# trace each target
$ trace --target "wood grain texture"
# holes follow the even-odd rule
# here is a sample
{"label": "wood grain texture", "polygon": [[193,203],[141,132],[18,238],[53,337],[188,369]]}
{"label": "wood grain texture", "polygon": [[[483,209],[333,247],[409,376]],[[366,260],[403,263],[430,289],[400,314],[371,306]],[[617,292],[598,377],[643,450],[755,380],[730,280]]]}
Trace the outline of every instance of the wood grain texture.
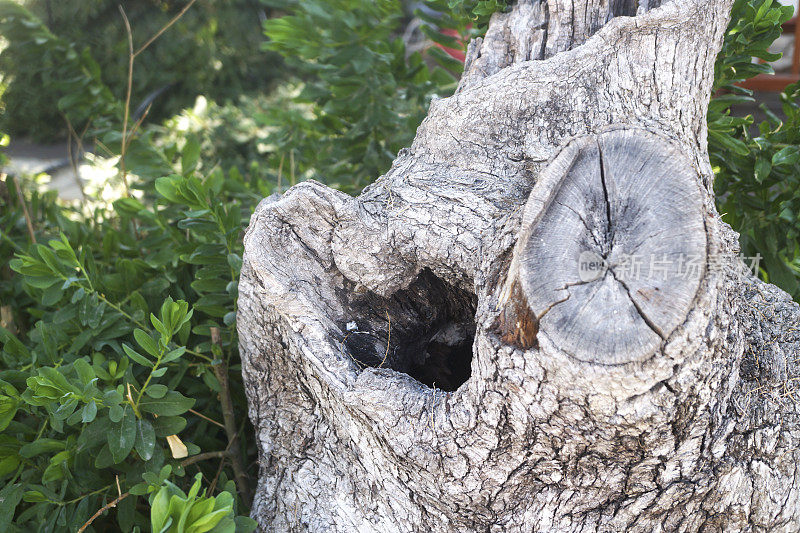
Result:
{"label": "wood grain texture", "polygon": [[[640,1],[635,16],[613,16],[599,28],[597,15],[611,3],[573,0],[582,9],[549,9],[569,2],[521,2],[494,19],[485,39],[470,45],[471,65],[456,95],[434,101],[411,146],[400,152],[391,169],[355,198],[309,181],[260,203],[247,230],[237,318],[245,388],[259,452],[259,480],[252,512],[264,532],[695,532],[699,531],[794,532],[800,530],[800,390],[800,307],[778,289],[755,280],[738,259],[737,235],[715,213],[705,125],[713,71],[733,0]],[[573,212],[557,208],[565,229],[546,232],[568,249],[578,240],[612,257],[619,250],[693,250],[705,235],[707,262],[698,283],[660,285],[650,276],[630,294],[615,279],[574,287],[573,297],[623,310],[608,327],[644,330],[642,338],[611,333],[593,338],[617,364],[569,355],[545,313],[541,329],[510,274],[539,264],[514,251],[556,220],[553,201],[572,163],[588,167],[566,190],[567,204],[586,218],[576,227]],[[672,168],[684,157],[693,170],[620,178],[612,169],[651,164],[655,169]],[[598,191],[597,170],[588,172],[594,151],[603,154],[606,191]],[[643,142],[623,131],[650,131],[665,143]],[[550,57],[540,56],[556,35],[568,35]],[[659,299],[646,292],[656,286],[673,296]],[[657,214],[648,209],[650,197],[663,199]],[[644,313],[656,328],[643,329],[637,321]],[[692,175],[698,195],[682,181]],[[695,226],[697,210],[702,214],[703,233]],[[649,229],[661,225],[674,233],[660,234]],[[683,217],[676,234],[674,218]]]}
{"label": "wood grain texture", "polygon": [[485,37],[477,39],[470,44],[465,63],[465,69],[459,84],[460,91],[514,63],[545,59],[578,46],[593,35],[610,20],[615,17],[636,15],[637,11],[646,12],[651,8],[646,5],[639,6],[636,0],[519,0],[511,17],[508,13],[495,14]]}
{"label": "wood grain texture", "polygon": [[[699,177],[688,158],[665,138],[637,129],[615,129],[601,134],[587,136],[571,141],[544,172],[545,178],[534,188],[523,216],[523,238],[518,243],[519,267],[518,276],[529,306],[540,323],[540,333],[549,336],[554,344],[577,359],[604,364],[622,364],[649,358],[686,318],[703,277],[706,260],[705,216]],[[587,276],[582,260],[594,257],[602,266],[595,276]],[[699,267],[691,272],[691,264]]]}

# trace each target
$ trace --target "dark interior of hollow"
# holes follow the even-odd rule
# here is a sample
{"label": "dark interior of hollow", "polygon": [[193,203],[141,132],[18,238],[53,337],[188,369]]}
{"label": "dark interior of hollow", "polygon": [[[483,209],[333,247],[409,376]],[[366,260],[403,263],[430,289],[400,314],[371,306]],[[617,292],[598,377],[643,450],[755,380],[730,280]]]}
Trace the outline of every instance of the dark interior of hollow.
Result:
{"label": "dark interior of hollow", "polygon": [[[615,16],[635,16],[639,5],[639,0],[612,0],[611,13]],[[650,0],[647,5],[649,9],[652,9],[659,6],[662,0]]]}
{"label": "dark interior of hollow", "polygon": [[453,286],[437,277],[429,270],[424,270],[410,286],[386,299],[367,291],[360,293],[347,287],[342,295],[351,314],[339,325],[344,334],[343,342],[350,356],[362,367],[390,368],[407,374],[425,385],[447,391],[454,391],[470,377],[473,345],[476,327],[474,320],[478,300],[473,293]]}

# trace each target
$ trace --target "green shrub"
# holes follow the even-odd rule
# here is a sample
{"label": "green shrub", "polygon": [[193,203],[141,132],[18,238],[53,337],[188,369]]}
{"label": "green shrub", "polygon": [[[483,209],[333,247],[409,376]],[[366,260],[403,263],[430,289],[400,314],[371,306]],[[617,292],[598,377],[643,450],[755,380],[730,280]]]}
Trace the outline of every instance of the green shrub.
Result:
{"label": "green shrub", "polygon": [[255,522],[247,518],[237,517],[235,513],[235,499],[233,495],[235,489],[231,484],[216,497],[206,496],[205,491],[198,496],[201,486],[201,474],[198,474],[187,495],[177,486],[167,481],[151,496],[151,531],[169,533],[219,533],[252,532],[256,526]]}
{"label": "green shrub", "polygon": [[94,130],[108,127],[109,121],[116,122],[121,112],[119,102],[101,79],[101,69],[88,50],[79,48],[76,44],[55,36],[35,15],[11,0],[0,0],[0,32],[8,46],[0,52],[0,71],[3,83],[8,85],[0,101],[0,128],[13,135],[26,134],[42,137],[51,136],[66,129],[68,120],[78,132],[92,122]]}
{"label": "green shrub", "polygon": [[276,147],[273,165],[282,168],[291,177],[311,177],[342,187],[362,187],[386,169],[399,149],[408,143],[426,111],[430,98],[437,88],[454,80],[440,69],[431,73],[418,52],[405,59],[406,49],[402,39],[394,35],[400,29],[403,13],[398,0],[380,0],[373,2],[358,0],[308,0],[290,3],[290,15],[268,21],[263,25],[268,38],[267,49],[279,52],[304,83],[293,108],[272,110],[260,119],[265,123],[279,124],[281,129],[268,139]]}
{"label": "green shrub", "polygon": [[[410,143],[433,98],[448,96],[454,91],[463,65],[437,47],[409,54],[400,36],[408,19],[399,0],[366,1],[360,0],[310,0],[283,2],[265,1],[288,12],[286,16],[267,21],[263,26],[267,37],[266,49],[278,52],[301,82],[300,89],[291,106],[277,106],[257,116],[262,126],[271,126],[274,130],[264,141],[274,149],[270,164],[290,181],[312,178],[355,193],[387,170],[399,150]],[[436,26],[426,25],[423,30],[432,40],[457,49],[483,31],[491,13],[506,6],[501,0],[427,0],[426,5],[443,13],[440,18],[434,19],[417,10],[417,14]],[[457,30],[460,40],[442,33],[445,28]],[[426,60],[434,62],[437,67],[430,69]]]}
{"label": "green shrub", "polygon": [[[98,209],[88,218],[55,205],[52,195],[30,197],[29,204],[38,243],[29,243],[23,211],[10,193],[2,217],[2,255],[17,254],[9,265],[17,275],[6,273],[0,287],[0,303],[14,302],[14,326],[19,334],[1,328],[2,354],[0,412],[3,434],[0,449],[0,475],[8,502],[23,498],[14,525],[43,524],[48,528],[79,526],[119,489],[134,495],[120,502],[116,518],[123,530],[145,522],[139,499],[145,474],[155,475],[167,464],[179,479],[186,471],[166,437],[179,434],[190,456],[203,451],[226,450],[229,440],[222,428],[208,421],[224,419],[217,395],[223,392],[215,373],[219,364],[230,370],[233,402],[237,406],[241,453],[252,458],[255,449],[246,435],[245,401],[241,384],[235,324],[236,282],[241,264],[240,232],[257,198],[237,170],[226,174],[218,168],[202,178],[197,172],[199,147],[190,140],[169,159],[178,173],[149,183],[147,205],[131,197],[115,201],[113,211]],[[219,461],[192,465],[213,480]],[[221,332],[219,343],[212,343],[212,327]],[[0,516],[14,517],[14,504],[10,508]],[[222,471],[222,480],[231,477],[229,466]]]}
{"label": "green shrub", "polygon": [[715,67],[714,97],[709,106],[709,151],[716,176],[715,185],[718,209],[724,220],[740,233],[741,252],[748,257],[761,256],[761,276],[786,290],[796,299],[800,298],[800,84],[791,85],[781,96],[784,117],[780,117],[764,108],[769,119],[759,125],[757,135],[751,134],[752,116],[736,116],[731,113],[731,105],[753,102],[752,92],[735,85],[758,74],[773,72],[768,63],[754,63],[751,58],[756,57],[769,62],[780,58],[767,50],[780,34],[780,25],[792,16],[792,9],[772,0],[737,0],[734,5],[732,19],[726,34],[724,45]]}
{"label": "green shrub", "polygon": [[[149,120],[157,122],[191,105],[199,94],[216,101],[236,100],[243,93],[267,91],[281,71],[277,56],[260,51],[260,17],[265,16],[265,9],[254,0],[217,0],[213,2],[198,1],[151,47],[138,57],[133,79],[132,104],[134,108],[149,94],[160,89],[166,90],[155,100],[148,116]],[[63,63],[63,53],[42,54],[34,35],[27,34],[34,39],[17,38],[6,25],[0,32],[11,44],[0,56],[0,68],[9,88],[4,96],[5,110],[0,126],[14,136],[31,135],[43,139],[51,139],[66,133],[64,123],[53,104],[63,91],[62,86],[83,73],[73,62]],[[78,55],[91,54],[99,81],[119,99],[123,98],[127,87],[128,45],[124,23],[118,8],[119,2],[108,0],[57,1],[49,0],[25,0],[22,4],[36,17],[45,23],[43,27]],[[133,30],[135,47],[142,45],[184,7],[189,0],[128,0],[123,4]],[[24,33],[25,24],[15,26]]]}
{"label": "green shrub", "polygon": [[190,137],[197,139],[200,149],[200,162],[204,165],[217,165],[223,168],[236,168],[248,173],[250,182],[256,187],[276,177],[264,160],[274,147],[263,141],[277,128],[268,124],[261,123],[257,118],[270,109],[276,107],[286,107],[288,103],[285,88],[281,87],[269,95],[252,95],[242,96],[236,103],[218,104],[202,96],[198,97],[193,107],[187,109],[165,121],[161,126],[148,128],[152,132],[157,132],[156,141],[160,147],[178,146]]}

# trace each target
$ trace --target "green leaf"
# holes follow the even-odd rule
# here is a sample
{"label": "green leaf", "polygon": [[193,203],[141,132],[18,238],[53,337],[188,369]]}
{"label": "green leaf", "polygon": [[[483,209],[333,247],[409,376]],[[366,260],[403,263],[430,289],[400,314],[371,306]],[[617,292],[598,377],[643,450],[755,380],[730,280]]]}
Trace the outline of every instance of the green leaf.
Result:
{"label": "green leaf", "polygon": [[134,445],[137,433],[136,418],[132,410],[129,406],[125,406],[121,421],[112,425],[111,430],[108,436],[108,446],[115,463],[120,463],[128,456]]}
{"label": "green leaf", "polygon": [[178,176],[171,176],[159,178],[155,181],[155,188],[158,193],[166,199],[173,203],[180,203],[181,201],[178,192],[177,184],[182,179]]}
{"label": "green leaf", "polygon": [[167,526],[167,521],[169,517],[169,504],[170,496],[166,486],[160,489],[155,495],[151,504],[151,530],[153,533],[160,532]]}
{"label": "green leaf", "polygon": [[123,344],[122,347],[127,356],[133,360],[140,365],[152,368],[155,364],[142,355],[135,351],[126,344]]}
{"label": "green leaf", "polygon": [[242,258],[237,254],[231,253],[227,255],[227,261],[229,266],[236,272],[240,272],[242,265]]}
{"label": "green leaf", "polygon": [[428,50],[428,54],[436,60],[442,67],[454,72],[460,73],[463,69],[463,63],[457,59],[454,58],[442,49],[437,47],[433,47]]}
{"label": "green leaf", "polygon": [[154,429],[150,422],[144,419],[140,419],[136,421],[137,425],[137,430],[135,443],[134,445],[135,449],[142,459],[146,461],[152,457],[155,445],[156,436],[155,435]]}
{"label": "green leaf", "polygon": [[97,407],[93,398],[90,402],[85,405],[82,411],[82,422],[87,423],[91,422],[95,419],[97,412]]}
{"label": "green leaf", "polygon": [[152,424],[157,437],[164,437],[180,433],[186,426],[187,422],[185,418],[178,416],[160,416],[154,420]]}
{"label": "green leaf", "polygon": [[31,458],[38,455],[55,451],[62,451],[65,447],[65,442],[49,438],[40,438],[40,439],[22,446],[19,451],[19,455],[25,458]]}
{"label": "green leaf", "polygon": [[159,416],[174,416],[182,414],[192,407],[196,403],[194,399],[188,398],[176,391],[170,391],[162,398],[151,398],[143,397],[139,405],[139,409],[143,412],[148,412]]}
{"label": "green leaf", "polygon": [[189,526],[186,530],[187,533],[204,533],[209,531],[219,524],[220,521],[231,513],[231,509],[220,509],[220,510],[209,513],[202,516],[192,523]]}
{"label": "green leaf", "polygon": [[228,281],[217,278],[211,278],[209,279],[199,279],[191,283],[192,288],[199,293],[214,292],[220,292],[225,291],[228,283]]}
{"label": "green leaf", "polygon": [[108,406],[118,405],[124,401],[124,397],[122,395],[119,391],[115,389],[104,391],[103,396],[103,403]]}
{"label": "green leaf", "polygon": [[122,419],[124,415],[124,408],[120,405],[112,405],[109,409],[109,418],[111,422],[115,423],[119,423]]}
{"label": "green leaf", "polygon": [[135,215],[144,209],[144,205],[136,199],[127,197],[129,198],[122,198],[114,201],[113,205],[115,210],[122,213],[130,215]]}
{"label": "green leaf", "polygon": [[[0,395],[0,432],[6,429],[10,424],[17,412],[21,402],[17,397],[13,397],[2,395]],[[14,388],[9,385],[9,387]]]}
{"label": "green leaf", "polygon": [[82,359],[76,359],[73,363],[73,367],[80,378],[83,385],[87,385],[93,381],[96,376],[94,371],[91,366],[86,360]]}
{"label": "green leaf", "polygon": [[42,483],[45,484],[53,482],[63,478],[65,473],[64,472],[64,468],[62,464],[49,464],[45,469],[42,475]]}
{"label": "green leaf", "polygon": [[87,425],[80,434],[77,441],[80,449],[92,449],[106,442],[111,425],[109,418],[101,416]]}
{"label": "green leaf", "polygon": [[137,483],[130,488],[129,491],[131,494],[140,496],[148,494],[149,483]]}
{"label": "green leaf", "polygon": [[772,158],[772,166],[791,165],[797,163],[800,159],[800,147],[796,146],[788,146],[775,153]]}
{"label": "green leaf", "polygon": [[146,395],[152,398],[159,399],[164,397],[169,390],[167,386],[160,384],[150,384],[145,390]]}
{"label": "green leaf", "polygon": [[150,355],[157,359],[160,355],[158,344],[154,339],[143,330],[136,328],[133,333],[138,344]]}
{"label": "green leaf", "polygon": [[42,289],[46,289],[50,287],[59,281],[59,279],[54,277],[48,276],[25,276],[25,283],[30,286],[35,288]]}
{"label": "green leaf", "polygon": [[14,517],[16,508],[23,498],[24,489],[22,483],[16,483],[7,485],[0,490],[0,531],[8,531]]}
{"label": "green leaf", "polygon": [[196,169],[199,161],[200,151],[200,145],[196,137],[192,135],[187,138],[186,143],[182,151],[181,158],[181,169],[183,174],[187,175]]}
{"label": "green leaf", "polygon": [[19,466],[21,462],[20,456],[10,455],[0,460],[0,477],[4,477],[16,471]]}
{"label": "green leaf", "polygon": [[162,362],[164,364],[175,361],[176,360],[183,356],[186,351],[186,347],[180,347],[176,349],[169,352],[163,357]]}
{"label": "green leaf", "polygon": [[48,288],[43,292],[41,300],[43,305],[47,307],[51,307],[58,303],[64,296],[64,289],[56,283]]}
{"label": "green leaf", "polygon": [[134,527],[134,523],[138,498],[132,492],[130,497],[126,498],[118,503],[117,512],[117,522],[121,531],[134,531],[138,533],[139,529]]}
{"label": "green leaf", "polygon": [[37,245],[36,249],[42,259],[56,276],[60,276],[64,271],[64,267],[51,249],[43,245]]}
{"label": "green leaf", "polygon": [[50,367],[41,367],[37,370],[39,374],[47,379],[51,383],[65,393],[67,392],[71,392],[75,394],[80,394],[80,390],[68,381],[66,377],[60,372],[54,368]]}
{"label": "green leaf", "polygon": [[151,322],[156,330],[162,335],[166,337],[171,337],[171,332],[167,328],[156,316],[151,313],[150,318]]}
{"label": "green leaf", "polygon": [[244,516],[235,516],[236,533],[251,533],[258,528],[258,523],[250,517]]}
{"label": "green leaf", "polygon": [[421,28],[422,32],[434,42],[447,48],[459,50],[463,49],[463,45],[457,38],[445,34],[427,25],[422,25]]}
{"label": "green leaf", "polygon": [[761,183],[768,177],[770,173],[772,168],[772,163],[768,160],[763,158],[759,158],[756,162],[755,166],[755,170],[754,177],[757,183]]}
{"label": "green leaf", "polygon": [[101,470],[105,469],[109,467],[115,463],[108,444],[106,442],[102,447],[95,457],[94,465],[96,469]]}
{"label": "green leaf", "polygon": [[737,154],[747,156],[749,155],[750,151],[746,144],[740,140],[726,133],[721,133],[711,129],[709,129],[709,138],[719,144],[725,149]]}
{"label": "green leaf", "polygon": [[26,491],[23,495],[23,501],[30,503],[47,502],[50,500],[40,491],[36,490]]}

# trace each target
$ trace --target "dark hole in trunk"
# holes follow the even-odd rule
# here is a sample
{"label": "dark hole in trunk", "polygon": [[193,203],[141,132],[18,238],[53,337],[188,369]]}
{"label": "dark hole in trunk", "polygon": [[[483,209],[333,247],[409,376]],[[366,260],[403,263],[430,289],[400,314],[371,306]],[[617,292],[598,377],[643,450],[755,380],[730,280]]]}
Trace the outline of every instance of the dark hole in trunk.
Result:
{"label": "dark hole in trunk", "polygon": [[[638,0],[612,0],[612,7],[611,11],[614,17],[623,16],[636,16],[639,4]],[[644,4],[645,9],[651,9],[657,6],[660,2],[660,0],[649,0],[649,3]]]}
{"label": "dark hole in trunk", "polygon": [[442,280],[426,268],[407,289],[399,291],[389,298],[383,298],[373,293],[357,294],[349,287],[341,294],[352,314],[339,325],[344,333],[343,342],[350,356],[362,367],[390,368],[407,374],[428,386],[453,392],[470,377],[473,345],[476,327],[474,319],[478,299],[471,292],[457,288]]}

